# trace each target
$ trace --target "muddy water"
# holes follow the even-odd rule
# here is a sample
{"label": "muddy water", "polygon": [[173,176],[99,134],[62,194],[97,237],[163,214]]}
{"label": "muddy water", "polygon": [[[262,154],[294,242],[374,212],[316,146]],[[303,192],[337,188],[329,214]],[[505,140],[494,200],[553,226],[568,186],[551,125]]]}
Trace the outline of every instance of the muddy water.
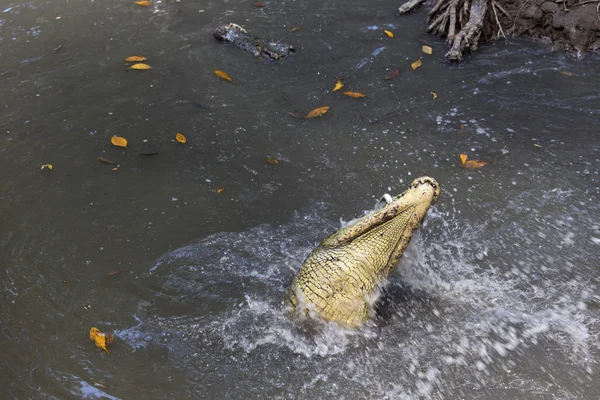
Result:
{"label": "muddy water", "polygon": [[[442,63],[443,43],[424,34],[424,11],[399,19],[394,15],[397,1],[272,1],[259,10],[249,1],[162,1],[147,9],[123,1],[62,2],[26,2],[5,1],[0,11],[0,129],[2,133],[0,167],[0,316],[0,390],[2,398],[281,398],[390,398],[597,399],[599,358],[600,152],[600,88],[597,56],[580,61],[521,40],[485,46],[461,67]],[[312,247],[347,220],[372,207],[383,192],[398,193],[422,173],[436,177],[444,190],[386,288],[377,318],[358,331],[345,331],[331,325],[312,335],[295,326],[280,310],[283,291]],[[212,28],[232,20],[253,32],[280,38],[297,46],[298,54],[277,63],[257,58],[211,39]],[[117,336],[109,355],[96,348],[86,335],[92,325]],[[125,71],[124,57],[145,54],[153,71]],[[332,107],[326,116],[306,121],[292,119],[287,112],[306,112],[324,104]],[[362,101],[330,93],[337,77],[343,77],[347,89],[368,94]],[[457,167],[459,153],[491,163],[478,171]],[[109,143],[114,134],[128,138],[128,149],[119,149]],[[432,44],[434,56],[421,55],[419,38]],[[225,70],[235,82],[219,81],[212,70]],[[176,131],[187,136],[186,146],[173,141]],[[423,56],[423,66],[414,72],[409,63]],[[381,78],[399,66],[400,74],[390,81]],[[391,29],[397,37],[388,40],[381,30]],[[279,165],[266,164],[266,157],[277,157]],[[96,158],[105,157],[118,165],[103,164]],[[39,169],[48,162],[54,170]]]}

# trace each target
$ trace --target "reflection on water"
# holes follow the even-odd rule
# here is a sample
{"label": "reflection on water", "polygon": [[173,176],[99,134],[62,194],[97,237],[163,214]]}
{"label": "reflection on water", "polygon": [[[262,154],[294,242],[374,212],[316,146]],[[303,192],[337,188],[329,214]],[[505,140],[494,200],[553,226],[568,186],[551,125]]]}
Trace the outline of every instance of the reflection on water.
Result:
{"label": "reflection on water", "polygon": [[[580,61],[525,42],[492,43],[460,67],[442,63],[443,43],[424,34],[425,9],[399,20],[396,1],[277,2],[263,6],[219,1],[161,1],[148,8],[120,1],[72,3],[10,2],[0,7],[0,76],[4,89],[0,95],[0,171],[0,276],[1,394],[7,398],[240,398],[597,398],[600,257],[599,144],[596,134],[600,119],[596,56]],[[383,291],[376,318],[359,330],[349,331],[330,325],[310,334],[282,313],[282,295],[307,253],[343,220],[354,218],[387,191],[395,195],[420,174],[434,176],[443,186],[442,196]],[[212,28],[227,22],[239,22],[252,32],[293,43],[299,51],[282,62],[269,62],[211,39]],[[109,355],[96,349],[86,335],[92,325],[118,336]],[[132,55],[146,55],[153,71],[127,71],[123,59]],[[326,115],[310,120],[292,119],[287,112],[306,112],[323,105],[332,107]],[[459,153],[491,163],[476,171],[457,167]],[[366,99],[351,99],[330,91],[341,76],[347,89],[366,93]],[[128,138],[127,150],[110,145],[113,134]],[[213,69],[225,70],[234,80],[233,84],[215,78]],[[433,45],[433,56],[420,54],[422,39]],[[176,131],[188,137],[186,146],[173,141]],[[423,56],[423,66],[413,72],[410,63]],[[390,80],[382,79],[398,67],[399,75]],[[382,34],[383,28],[396,32],[393,40]],[[267,156],[279,159],[279,165],[266,164]],[[97,157],[107,158],[117,165],[102,164]],[[39,170],[49,162],[54,170]]]}

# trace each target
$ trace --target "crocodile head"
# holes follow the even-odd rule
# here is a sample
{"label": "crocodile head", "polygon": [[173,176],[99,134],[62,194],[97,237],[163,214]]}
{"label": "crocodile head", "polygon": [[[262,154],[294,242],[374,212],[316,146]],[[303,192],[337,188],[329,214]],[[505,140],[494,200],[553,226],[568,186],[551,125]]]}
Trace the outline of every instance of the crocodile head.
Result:
{"label": "crocodile head", "polygon": [[320,245],[309,254],[287,292],[286,302],[294,312],[316,317],[321,320],[332,321],[348,327],[358,326],[366,321],[378,284],[390,274],[402,256],[408,245],[415,229],[417,229],[432,204],[437,201],[440,195],[440,186],[434,178],[422,177],[413,181],[409,189],[403,193],[393,198],[388,196],[385,205],[354,221],[322,241]]}

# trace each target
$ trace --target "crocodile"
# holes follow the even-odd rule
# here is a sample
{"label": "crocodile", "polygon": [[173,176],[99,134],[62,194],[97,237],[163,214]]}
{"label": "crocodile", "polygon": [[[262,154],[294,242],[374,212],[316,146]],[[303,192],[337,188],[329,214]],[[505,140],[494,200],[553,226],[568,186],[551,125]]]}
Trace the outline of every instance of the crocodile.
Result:
{"label": "crocodile", "polygon": [[440,186],[434,178],[422,177],[413,181],[409,189],[395,198],[384,194],[385,205],[352,222],[323,240],[318,247],[309,254],[285,294],[284,302],[293,315],[301,318],[326,322],[335,322],[344,327],[351,328],[358,327],[367,321],[380,285],[391,273],[401,258],[414,232],[424,218],[430,206],[438,200],[440,195]]}
{"label": "crocodile", "polygon": [[213,32],[213,37],[218,40],[229,42],[240,48],[249,52],[255,56],[265,56],[270,58],[276,60],[286,56],[291,52],[295,51],[294,47],[288,44],[272,40],[253,37],[243,28],[236,24],[231,23],[216,28]]}

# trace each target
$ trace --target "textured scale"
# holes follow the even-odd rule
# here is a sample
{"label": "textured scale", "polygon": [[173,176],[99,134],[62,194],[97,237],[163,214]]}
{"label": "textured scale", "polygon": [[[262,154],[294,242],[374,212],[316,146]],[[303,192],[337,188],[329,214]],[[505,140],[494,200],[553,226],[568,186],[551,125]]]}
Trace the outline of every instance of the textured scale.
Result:
{"label": "textured scale", "polygon": [[367,320],[372,297],[378,284],[390,274],[402,255],[411,238],[413,232],[418,226],[430,205],[439,195],[439,187],[433,178],[422,178],[413,182],[413,188],[397,197],[388,205],[360,219],[351,226],[344,228],[327,238],[308,256],[287,292],[286,303],[296,311],[304,311],[305,315],[314,316],[326,321],[334,321],[349,327],[360,325]]}

